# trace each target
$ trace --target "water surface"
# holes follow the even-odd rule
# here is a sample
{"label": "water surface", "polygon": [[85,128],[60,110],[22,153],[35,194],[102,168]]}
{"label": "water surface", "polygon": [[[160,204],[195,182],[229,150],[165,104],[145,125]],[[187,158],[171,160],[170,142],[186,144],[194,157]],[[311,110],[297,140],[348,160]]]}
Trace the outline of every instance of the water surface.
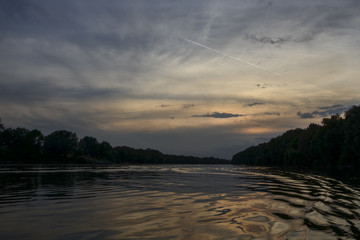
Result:
{"label": "water surface", "polygon": [[0,239],[195,239],[360,239],[360,188],[355,184],[347,183],[328,177],[311,174],[297,173],[266,168],[253,168],[225,165],[153,165],[144,166],[78,167],[74,168],[58,167],[35,167],[24,169],[1,168],[0,173],[1,194],[0,199]]}

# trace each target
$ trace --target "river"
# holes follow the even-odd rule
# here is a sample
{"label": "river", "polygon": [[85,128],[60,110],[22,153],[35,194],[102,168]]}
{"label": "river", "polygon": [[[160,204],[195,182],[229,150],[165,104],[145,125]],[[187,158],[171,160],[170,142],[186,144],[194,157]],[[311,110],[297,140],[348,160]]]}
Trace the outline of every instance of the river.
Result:
{"label": "river", "polygon": [[322,175],[299,173],[268,168],[225,165],[156,165],[134,166],[74,167],[45,166],[41,167],[11,168],[4,167],[0,169],[0,184],[1,188],[0,205],[0,239],[67,239],[158,239],[277,239],[360,239],[360,187],[350,179],[347,183]]}

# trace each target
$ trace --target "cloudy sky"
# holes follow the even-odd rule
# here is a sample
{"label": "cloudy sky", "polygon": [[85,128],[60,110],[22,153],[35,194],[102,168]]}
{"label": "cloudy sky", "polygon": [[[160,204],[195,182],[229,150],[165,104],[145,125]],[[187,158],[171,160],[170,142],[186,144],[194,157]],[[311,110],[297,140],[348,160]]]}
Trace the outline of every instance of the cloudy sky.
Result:
{"label": "cloudy sky", "polygon": [[289,129],[307,126],[310,122],[319,123],[322,118],[335,113],[341,113],[350,106],[359,104],[360,94],[360,0],[273,0],[203,0],[64,0],[60,1],[38,0],[1,0],[0,8],[0,116],[6,127],[25,127],[31,129],[37,128],[47,134],[55,130],[64,129],[76,132],[80,138],[87,135],[108,141],[114,146],[123,145],[138,148],[154,148],[166,153],[230,158],[235,153],[249,146],[266,141]]}

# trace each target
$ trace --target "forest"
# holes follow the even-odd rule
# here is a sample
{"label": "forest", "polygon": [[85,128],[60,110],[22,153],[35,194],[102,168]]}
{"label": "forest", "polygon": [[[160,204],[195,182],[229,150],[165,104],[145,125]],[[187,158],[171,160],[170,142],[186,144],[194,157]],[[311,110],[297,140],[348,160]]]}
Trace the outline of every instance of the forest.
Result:
{"label": "forest", "polygon": [[40,130],[29,130],[25,128],[7,128],[0,122],[0,163],[5,164],[99,164],[125,163],[132,164],[223,164],[227,164],[231,161],[209,157],[199,157],[170,155],[164,154],[157,150],[149,149],[136,149],[122,146],[112,147],[110,143],[106,141],[99,142],[96,138],[89,136],[85,136],[79,140],[76,133],[65,130],[54,131],[45,137]]}
{"label": "forest", "polygon": [[337,114],[322,120],[321,125],[312,123],[305,129],[296,129],[290,130],[281,135],[270,140],[269,142],[250,147],[234,155],[231,161],[232,164],[239,164],[269,166],[291,166],[314,169],[343,167],[360,168],[360,106],[353,106],[345,112],[343,117]]}
{"label": "forest", "polygon": [[[81,164],[108,163],[153,164],[228,164],[230,161],[211,157],[200,157],[169,155],[153,149],[136,149],[124,146],[113,147],[108,141],[98,141],[95,137],[85,136],[79,140],[75,132],[64,130],[57,130],[45,136],[42,132],[36,129],[30,130],[23,128],[7,128],[0,122],[0,164],[64,164],[72,163]],[[250,147],[234,155],[231,164],[239,164],[265,166],[291,166],[314,169],[344,167],[360,168],[360,106],[354,106],[345,112],[343,117],[337,114],[322,120],[321,125],[312,123],[305,129],[297,128],[286,132],[280,136],[273,138],[269,142]]]}

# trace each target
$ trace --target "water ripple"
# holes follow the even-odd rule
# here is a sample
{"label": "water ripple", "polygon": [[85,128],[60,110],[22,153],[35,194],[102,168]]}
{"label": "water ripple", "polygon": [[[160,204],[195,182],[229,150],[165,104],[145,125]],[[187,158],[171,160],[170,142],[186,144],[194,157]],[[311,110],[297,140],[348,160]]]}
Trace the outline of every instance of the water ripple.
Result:
{"label": "water ripple", "polygon": [[152,166],[122,166],[95,168],[84,167],[72,169],[51,167],[19,170],[3,169],[0,173],[0,184],[2,191],[0,198],[0,217],[3,223],[0,227],[0,235],[1,239],[42,239],[233,239],[360,239],[360,196],[358,186],[353,186],[329,177],[312,174],[299,173],[266,168],[249,168],[234,166],[219,166],[156,165]]}

